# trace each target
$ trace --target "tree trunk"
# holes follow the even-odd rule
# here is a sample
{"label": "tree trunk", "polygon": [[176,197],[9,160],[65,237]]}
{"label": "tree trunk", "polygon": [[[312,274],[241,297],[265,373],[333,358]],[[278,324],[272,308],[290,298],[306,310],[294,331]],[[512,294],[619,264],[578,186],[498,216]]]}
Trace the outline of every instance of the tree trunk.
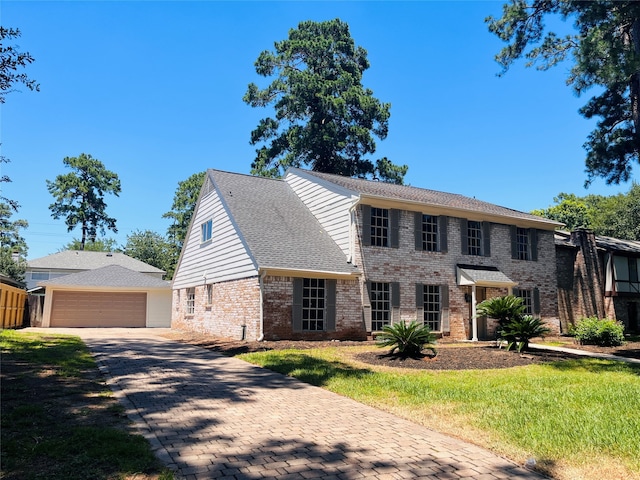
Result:
{"label": "tree trunk", "polygon": [[[636,147],[636,151],[640,150],[640,68],[631,75],[630,82],[630,90],[631,112],[634,128]],[[636,59],[640,59],[640,19],[636,19],[631,26],[630,32],[631,44]]]}

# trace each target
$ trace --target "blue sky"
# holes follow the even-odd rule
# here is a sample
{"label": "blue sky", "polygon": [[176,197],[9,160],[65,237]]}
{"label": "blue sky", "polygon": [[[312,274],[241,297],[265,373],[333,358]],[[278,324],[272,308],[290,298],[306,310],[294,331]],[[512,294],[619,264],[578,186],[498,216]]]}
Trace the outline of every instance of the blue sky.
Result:
{"label": "blue sky", "polygon": [[149,229],[164,234],[169,223],[160,216],[169,210],[178,182],[207,167],[248,174],[255,150],[249,143],[250,131],[272,110],[251,108],[241,100],[250,81],[264,86],[267,81],[255,73],[254,64],[261,50],[270,49],[301,21],[339,18],[349,24],[355,42],[366,49],[372,67],[364,73],[363,83],[380,101],[392,103],[388,138],[377,142],[376,158],[383,156],[410,167],[405,182],[415,186],[461,194],[522,211],[548,207],[559,192],[610,195],[628,191],[631,185],[609,186],[599,179],[586,191],[583,144],[594,125],[577,114],[587,97],[577,98],[565,84],[568,64],[543,73],[516,65],[501,79],[494,57],[503,44],[488,32],[483,19],[488,15],[500,16],[501,2],[461,1],[364,2],[238,1],[44,2],[3,0],[0,11],[2,26],[22,29],[17,44],[37,59],[26,72],[42,85],[39,94],[24,90],[10,94],[2,107],[1,130],[2,154],[12,160],[1,168],[14,182],[3,185],[3,194],[22,204],[17,218],[27,219],[30,227],[23,232],[31,259],[57,252],[63,245],[80,236],[79,228],[67,234],[63,220],[53,220],[48,207],[52,200],[45,183],[66,172],[61,159],[88,152],[121,178],[122,195],[106,197],[107,212],[118,220],[118,234],[106,233],[122,245],[132,231]]}

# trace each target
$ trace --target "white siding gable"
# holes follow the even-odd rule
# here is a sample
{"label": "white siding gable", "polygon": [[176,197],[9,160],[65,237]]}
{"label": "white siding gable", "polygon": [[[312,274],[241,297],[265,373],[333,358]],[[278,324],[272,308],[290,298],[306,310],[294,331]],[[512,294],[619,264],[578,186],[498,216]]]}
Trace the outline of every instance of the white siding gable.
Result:
{"label": "white siding gable", "polygon": [[[257,268],[228,211],[218,194],[217,190],[210,188],[210,180],[208,176],[205,185],[199,198],[184,246],[180,262],[173,281],[173,288],[177,289],[210,283],[239,279],[258,275]],[[212,237],[210,241],[201,243],[201,225],[208,220],[212,220]]]}
{"label": "white siding gable", "polygon": [[289,185],[311,212],[326,231],[341,249],[346,256],[350,256],[350,234],[351,216],[350,209],[357,199],[356,194],[344,188],[319,179],[317,177],[307,178],[301,170],[292,169],[286,174],[285,179]]}

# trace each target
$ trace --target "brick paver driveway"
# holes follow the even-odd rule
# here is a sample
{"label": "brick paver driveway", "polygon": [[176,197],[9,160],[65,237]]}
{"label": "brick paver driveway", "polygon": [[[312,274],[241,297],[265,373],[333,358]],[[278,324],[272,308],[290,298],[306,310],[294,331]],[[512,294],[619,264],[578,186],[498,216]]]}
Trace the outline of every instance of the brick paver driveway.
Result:
{"label": "brick paver driveway", "polygon": [[156,450],[159,457],[175,470],[178,478],[197,479],[320,478],[358,479],[424,478],[435,479],[539,479],[544,478],[476,446],[444,436],[421,426],[291,378],[197,347],[178,343],[158,336],[150,329],[77,329],[71,332],[82,337],[107,373],[110,385],[125,404],[129,414]]}

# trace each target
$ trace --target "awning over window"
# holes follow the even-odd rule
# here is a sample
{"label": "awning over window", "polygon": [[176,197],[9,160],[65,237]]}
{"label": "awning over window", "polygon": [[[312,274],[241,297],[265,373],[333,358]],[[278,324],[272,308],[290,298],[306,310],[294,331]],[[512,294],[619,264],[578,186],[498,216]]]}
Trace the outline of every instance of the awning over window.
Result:
{"label": "awning over window", "polygon": [[485,287],[498,287],[509,288],[518,284],[509,278],[496,267],[465,265],[457,265],[457,282],[459,286],[469,286],[473,285]]}

